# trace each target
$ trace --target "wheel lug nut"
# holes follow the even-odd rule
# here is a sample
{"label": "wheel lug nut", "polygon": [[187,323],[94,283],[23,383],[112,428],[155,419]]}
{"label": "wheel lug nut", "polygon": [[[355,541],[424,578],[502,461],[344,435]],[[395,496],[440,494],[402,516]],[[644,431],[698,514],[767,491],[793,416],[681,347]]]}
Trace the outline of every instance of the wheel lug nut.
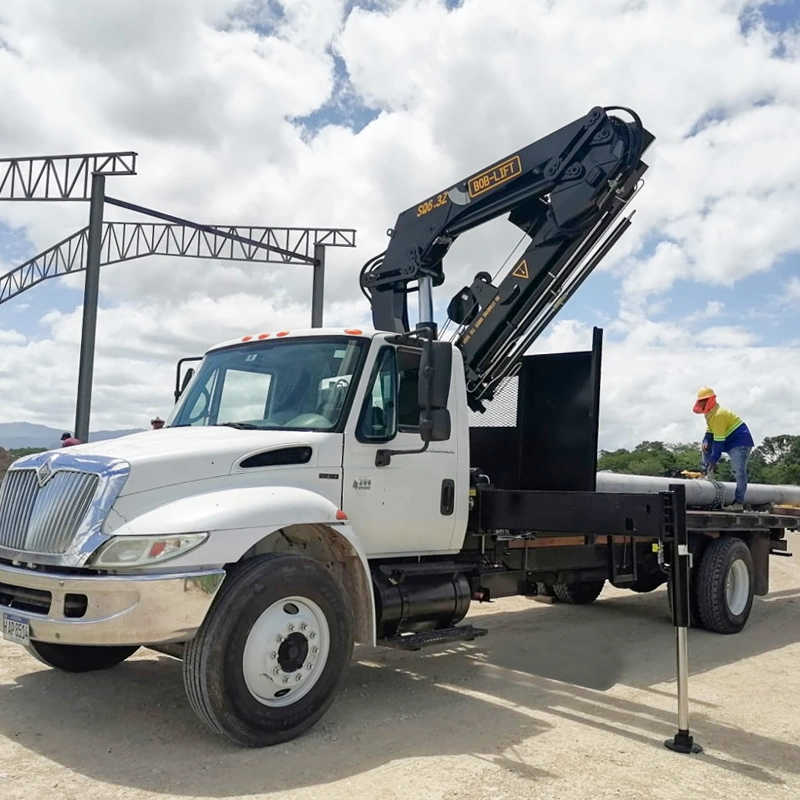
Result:
{"label": "wheel lug nut", "polygon": [[305,631],[308,627],[309,626],[305,623],[302,623],[300,626],[300,630],[303,631]]}
{"label": "wheel lug nut", "polygon": [[319,648],[316,646],[315,646],[310,649],[312,649],[312,653],[316,654],[319,652]]}
{"label": "wheel lug nut", "polygon": [[307,670],[311,671],[313,668],[313,663],[308,663],[307,666]]}
{"label": "wheel lug nut", "polygon": [[281,643],[284,641],[284,637],[280,634],[279,633],[276,637],[276,641],[279,643]]}
{"label": "wheel lug nut", "polygon": [[294,631],[294,626],[293,624],[289,624],[288,627],[288,631],[290,631],[290,632]]}
{"label": "wheel lug nut", "polygon": [[311,639],[315,639],[316,637],[316,633],[312,631],[309,635],[310,640]]}
{"label": "wheel lug nut", "polygon": [[302,679],[302,677],[299,673],[296,677],[296,682],[300,682]]}
{"label": "wheel lug nut", "polygon": [[275,659],[277,658],[277,651],[272,651],[270,654],[270,658],[274,660]]}
{"label": "wheel lug nut", "polygon": [[289,676],[285,676],[283,680],[284,683],[288,683],[289,681]]}
{"label": "wheel lug nut", "polygon": [[273,674],[278,675],[280,675],[281,671],[279,667],[277,667],[273,669]]}

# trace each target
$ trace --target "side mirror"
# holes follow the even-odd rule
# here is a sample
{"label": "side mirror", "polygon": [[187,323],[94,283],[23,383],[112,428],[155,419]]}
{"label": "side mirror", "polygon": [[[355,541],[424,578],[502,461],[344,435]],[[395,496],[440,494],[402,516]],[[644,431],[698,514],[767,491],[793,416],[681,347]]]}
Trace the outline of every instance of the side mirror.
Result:
{"label": "side mirror", "polygon": [[418,403],[421,408],[446,409],[448,404],[452,367],[452,347],[449,342],[430,340],[425,343],[421,357],[420,366],[420,374],[418,390]]}
{"label": "side mirror", "polygon": [[180,377],[181,369],[184,363],[193,361],[196,362],[202,361],[202,356],[200,357],[189,357],[180,359],[177,363],[176,368],[176,373],[174,395],[175,402],[177,402],[195,373],[194,368],[189,368],[186,373],[182,381]]}
{"label": "side mirror", "polygon": [[194,368],[189,368],[186,373],[182,382],[180,391],[181,395],[185,390],[192,379],[195,373]]}
{"label": "side mirror", "polygon": [[427,340],[423,349],[420,365],[420,375],[418,393],[418,403],[422,409],[419,420],[420,436],[426,444],[432,441],[447,441],[451,436],[451,419],[447,408],[452,372],[452,347],[447,341]]}
{"label": "side mirror", "polygon": [[449,411],[446,409],[437,408],[428,410],[421,411],[419,425],[421,438],[425,443],[449,440],[451,435],[451,419]]}

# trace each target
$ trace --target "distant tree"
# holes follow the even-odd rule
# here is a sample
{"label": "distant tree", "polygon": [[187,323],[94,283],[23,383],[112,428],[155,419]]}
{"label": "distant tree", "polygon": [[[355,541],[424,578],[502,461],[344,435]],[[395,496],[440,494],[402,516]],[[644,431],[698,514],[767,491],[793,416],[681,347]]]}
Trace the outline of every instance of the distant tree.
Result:
{"label": "distant tree", "polygon": [[[601,451],[598,458],[598,469],[620,473],[669,477],[680,477],[682,471],[699,471],[703,462],[699,443],[682,443],[672,444],[655,441],[644,441],[631,450],[622,448],[611,451]],[[786,484],[800,485],[800,436],[782,435],[765,439],[760,446],[753,449],[748,466],[749,481],[753,483]],[[733,481],[733,475],[729,460],[724,456],[718,464],[715,471],[716,478],[723,481]]]}
{"label": "distant tree", "polygon": [[23,456],[39,452],[44,452],[47,448],[18,448],[7,450],[0,447],[0,481],[3,478],[9,466],[17,459]]}
{"label": "distant tree", "polygon": [[47,448],[29,447],[23,448],[13,448],[6,451],[15,459],[29,455],[42,452],[46,452]]}

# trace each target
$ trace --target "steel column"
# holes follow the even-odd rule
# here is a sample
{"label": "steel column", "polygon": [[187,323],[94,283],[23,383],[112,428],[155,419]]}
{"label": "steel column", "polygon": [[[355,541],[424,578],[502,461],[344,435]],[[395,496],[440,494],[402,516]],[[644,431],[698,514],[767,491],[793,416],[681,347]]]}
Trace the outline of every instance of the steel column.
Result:
{"label": "steel column", "polygon": [[92,179],[86,262],[86,272],[84,292],[82,331],[79,365],[78,387],[74,436],[83,442],[89,442],[89,432],[92,388],[99,290],[105,185],[105,174],[93,173]]}
{"label": "steel column", "polygon": [[324,289],[326,246],[321,244],[314,244],[314,255],[312,293],[312,301],[311,324],[311,328],[319,328],[323,326]]}

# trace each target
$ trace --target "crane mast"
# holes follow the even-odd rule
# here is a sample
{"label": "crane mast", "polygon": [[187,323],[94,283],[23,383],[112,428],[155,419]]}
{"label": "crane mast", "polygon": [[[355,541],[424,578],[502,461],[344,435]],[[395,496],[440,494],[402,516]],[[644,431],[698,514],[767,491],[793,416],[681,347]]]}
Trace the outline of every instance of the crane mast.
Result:
{"label": "crane mast", "polygon": [[[482,412],[503,381],[514,374],[523,355],[568,299],[627,230],[633,213],[622,215],[648,167],[640,158],[654,139],[634,111],[620,107],[595,107],[587,114],[399,214],[386,250],[363,265],[360,284],[372,307],[373,323],[377,329],[402,333],[409,332],[408,295],[419,293],[419,327],[434,329],[432,291],[446,280],[442,261],[458,235],[504,214],[530,238],[526,249],[497,286],[489,273],[479,272],[470,286],[463,287],[448,303],[448,318],[458,325],[453,344],[461,350],[464,362],[469,407]],[[633,118],[629,123],[609,113],[613,110],[625,111]]]}

